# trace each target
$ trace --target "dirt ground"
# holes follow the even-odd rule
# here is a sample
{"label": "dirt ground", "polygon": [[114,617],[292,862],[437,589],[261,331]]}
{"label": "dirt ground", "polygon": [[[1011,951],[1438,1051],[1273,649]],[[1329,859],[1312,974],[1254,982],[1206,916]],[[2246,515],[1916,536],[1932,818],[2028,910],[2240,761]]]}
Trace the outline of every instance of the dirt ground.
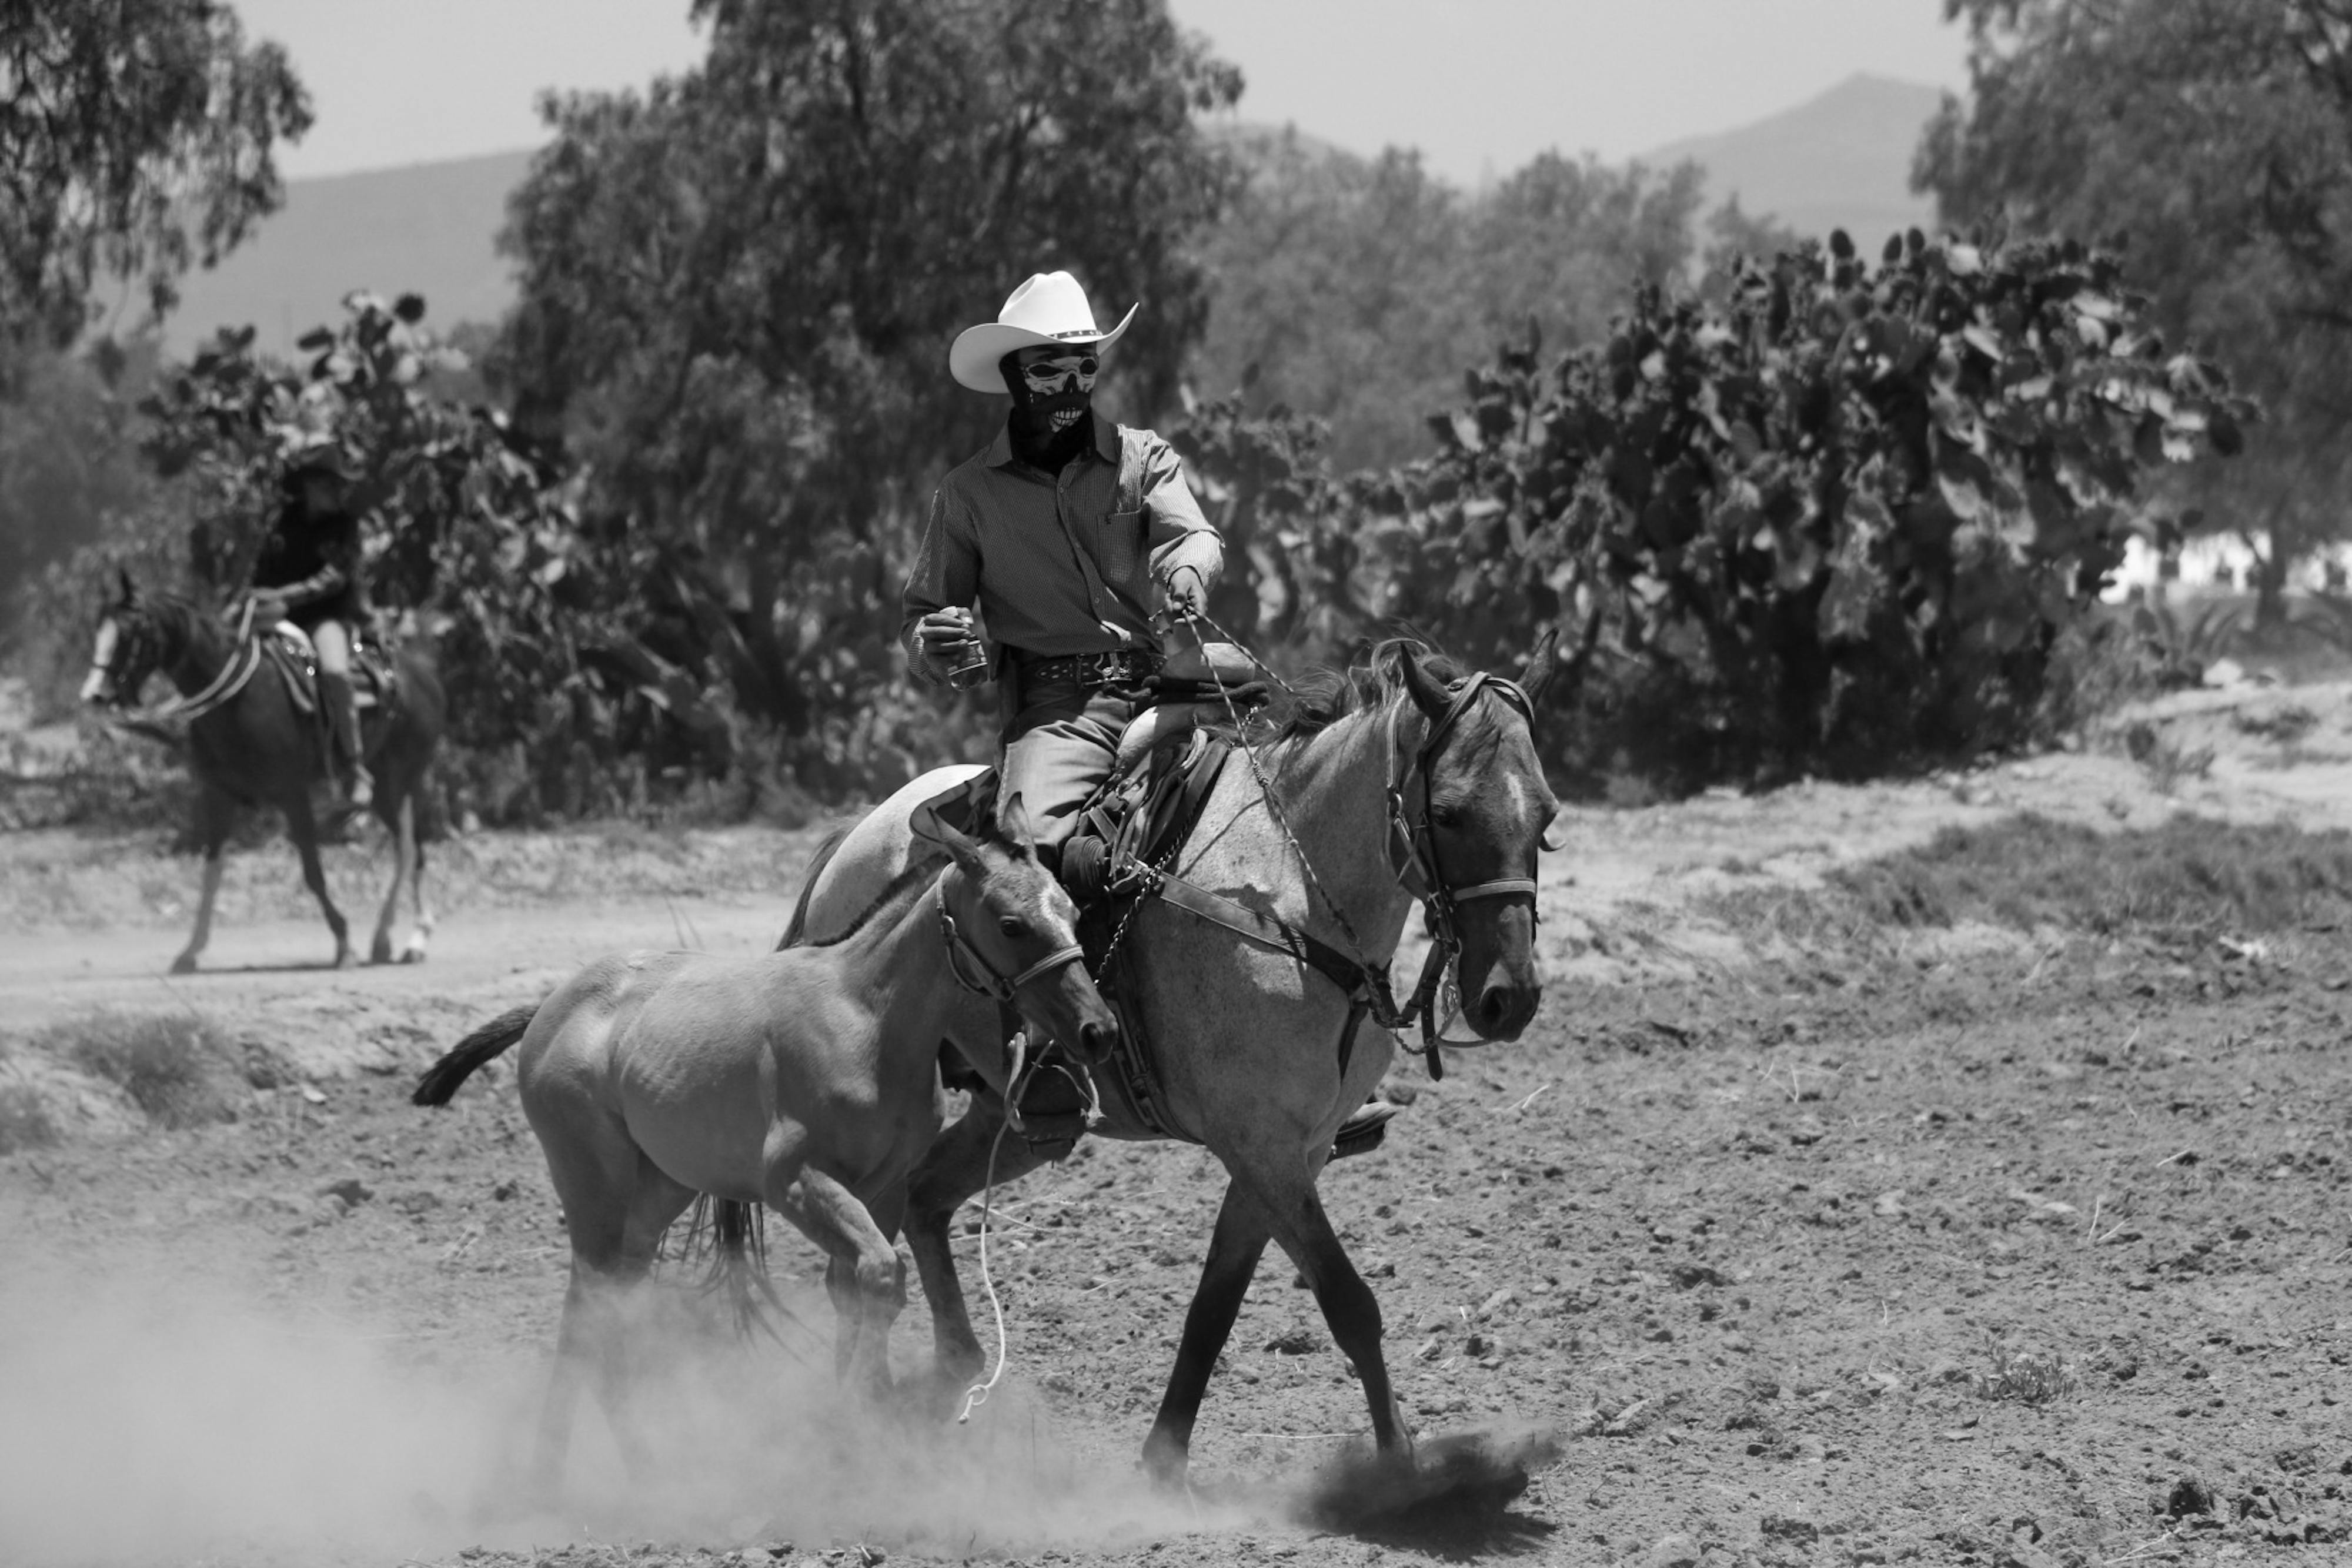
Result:
{"label": "dirt ground", "polygon": [[[1223,1185],[1197,1149],[1098,1144],[998,1197],[988,1246],[1010,1359],[1004,1384],[965,1426],[898,1420],[852,1407],[831,1387],[814,1253],[780,1231],[773,1269],[805,1326],[748,1348],[705,1341],[684,1306],[648,1416],[674,1476],[624,1487],[594,1413],[583,1419],[578,1492],[559,1513],[526,1511],[515,1487],[568,1256],[541,1162],[503,1074],[434,1114],[404,1103],[412,1074],[489,1012],[536,998],[584,957],[639,944],[751,952],[772,943],[816,831],[476,836],[436,850],[437,934],[426,966],[336,971],[282,846],[238,859],[205,973],[167,981],[194,873],[152,839],[0,836],[0,1093],[42,1106],[57,1139],[0,1160],[0,1560],[32,1562],[667,1563],[998,1560],[1320,1565],[1476,1560],[1640,1564],[2352,1563],[2352,1225],[2346,1209],[2352,954],[2338,929],[2194,946],[1985,926],[1830,934],[1801,915],[1829,871],[2026,810],[2126,832],[2175,815],[2352,828],[2352,687],[2188,694],[2123,718],[2077,749],[1945,779],[1576,814],[1574,841],[1543,866],[1545,1009],[1525,1040],[1391,1076],[1410,1105],[1381,1150],[1326,1175],[1326,1202],[1383,1303],[1391,1365],[1423,1439],[1468,1433],[1538,1454],[1531,1485],[1502,1512],[1375,1518],[1362,1506],[1317,1512],[1315,1473],[1367,1427],[1360,1389],[1286,1265],[1263,1268],[1202,1413],[1192,1498],[1157,1497],[1133,1473]],[[65,1050],[98,1009],[202,1017],[244,1065],[232,1121],[164,1131]],[[339,895],[364,931],[383,862],[350,849],[333,865]],[[919,1296],[894,1344],[902,1374],[929,1355]],[[976,1299],[980,1235],[959,1246]]]}

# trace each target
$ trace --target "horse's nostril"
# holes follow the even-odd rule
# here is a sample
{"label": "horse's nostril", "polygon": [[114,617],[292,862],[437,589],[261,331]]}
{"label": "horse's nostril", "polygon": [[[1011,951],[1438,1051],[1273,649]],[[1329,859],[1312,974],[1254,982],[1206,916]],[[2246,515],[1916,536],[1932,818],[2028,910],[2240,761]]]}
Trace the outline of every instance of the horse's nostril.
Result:
{"label": "horse's nostril", "polygon": [[1089,1022],[1081,1026],[1080,1034],[1081,1048],[1090,1060],[1099,1060],[1108,1052],[1116,1040],[1116,1026],[1111,1024]]}

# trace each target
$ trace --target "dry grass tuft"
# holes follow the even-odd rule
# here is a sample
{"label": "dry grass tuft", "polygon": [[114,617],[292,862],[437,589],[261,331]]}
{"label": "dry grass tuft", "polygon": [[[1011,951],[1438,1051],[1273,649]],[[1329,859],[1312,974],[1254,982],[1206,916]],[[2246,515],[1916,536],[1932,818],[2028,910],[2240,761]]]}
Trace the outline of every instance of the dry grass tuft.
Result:
{"label": "dry grass tuft", "polygon": [[1874,923],[1916,927],[1977,920],[2032,931],[2045,925],[2109,936],[2133,930],[2249,933],[2289,930],[2352,917],[2352,835],[2339,831],[2308,833],[2290,824],[2236,824],[2181,816],[2152,830],[2106,834],[2029,812],[1986,828],[1947,828],[1925,846],[1830,873],[1830,884],[1859,901]]}
{"label": "dry grass tuft", "polygon": [[210,1021],[194,1013],[145,1014],[103,1009],[56,1023],[35,1037],[34,1044],[122,1089],[155,1125],[176,1129],[234,1118],[228,1087],[232,1053],[228,1041]]}
{"label": "dry grass tuft", "polygon": [[0,1156],[52,1145],[59,1140],[60,1134],[44,1102],[30,1085],[20,1083],[0,1088]]}
{"label": "dry grass tuft", "polygon": [[2053,1353],[2011,1352],[2004,1348],[1995,1351],[1992,1371],[1975,1376],[1973,1389],[1980,1398],[2041,1405],[2073,1392],[2079,1383],[2074,1369]]}

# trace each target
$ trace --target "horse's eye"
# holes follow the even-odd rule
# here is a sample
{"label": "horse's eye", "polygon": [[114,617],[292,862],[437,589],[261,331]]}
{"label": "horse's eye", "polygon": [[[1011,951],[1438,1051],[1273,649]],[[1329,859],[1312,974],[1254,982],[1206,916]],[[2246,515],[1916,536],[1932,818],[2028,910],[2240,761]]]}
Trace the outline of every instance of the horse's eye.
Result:
{"label": "horse's eye", "polygon": [[1432,805],[1429,813],[1430,821],[1436,826],[1450,828],[1458,827],[1465,818],[1461,808],[1451,805]]}
{"label": "horse's eye", "polygon": [[1005,916],[1000,920],[1000,929],[1006,937],[1017,940],[1030,935],[1028,922],[1017,916]]}

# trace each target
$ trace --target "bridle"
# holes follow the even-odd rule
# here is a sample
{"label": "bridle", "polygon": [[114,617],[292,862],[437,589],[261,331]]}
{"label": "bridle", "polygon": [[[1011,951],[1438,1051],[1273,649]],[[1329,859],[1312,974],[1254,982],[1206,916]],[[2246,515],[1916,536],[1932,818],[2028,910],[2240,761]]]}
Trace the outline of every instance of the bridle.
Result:
{"label": "bridle", "polygon": [[[195,694],[183,696],[175,693],[157,706],[135,716],[151,721],[172,720],[193,722],[220,708],[240,693],[259,667],[262,651],[252,634],[253,601],[248,597],[241,607],[232,635],[232,651],[215,677]],[[143,668],[140,685],[161,659],[160,639],[153,629],[153,617],[142,608],[127,605],[109,612],[109,622],[117,634],[103,661],[93,657],[90,670],[101,678],[112,705],[119,707],[127,704],[126,682],[117,677],[116,669]]]}
{"label": "bridle", "polygon": [[933,886],[940,929],[947,951],[950,970],[956,981],[967,990],[992,998],[1002,1005],[1012,1005],[1017,992],[1028,983],[1084,958],[1083,947],[1076,943],[1055,950],[1010,977],[1003,976],[962,933],[946,904],[943,877]]}
{"label": "bridle", "polygon": [[[1444,976],[1464,946],[1459,929],[1460,905],[1478,899],[1525,895],[1533,901],[1538,884],[1534,875],[1500,878],[1462,886],[1452,885],[1443,873],[1430,808],[1436,759],[1462,717],[1489,691],[1516,709],[1533,726],[1533,704],[1524,688],[1513,680],[1481,671],[1452,686],[1445,712],[1434,717],[1408,765],[1398,735],[1401,708],[1391,718],[1391,779],[1387,791],[1392,869],[1405,892],[1423,902],[1431,946],[1415,986],[1403,1008],[1375,992],[1374,1019],[1391,1030],[1419,1019],[1424,1042],[1423,1048],[1433,1077],[1441,1074],[1436,998]],[[1421,810],[1417,817],[1407,810],[1405,789],[1416,772],[1421,778]]]}

